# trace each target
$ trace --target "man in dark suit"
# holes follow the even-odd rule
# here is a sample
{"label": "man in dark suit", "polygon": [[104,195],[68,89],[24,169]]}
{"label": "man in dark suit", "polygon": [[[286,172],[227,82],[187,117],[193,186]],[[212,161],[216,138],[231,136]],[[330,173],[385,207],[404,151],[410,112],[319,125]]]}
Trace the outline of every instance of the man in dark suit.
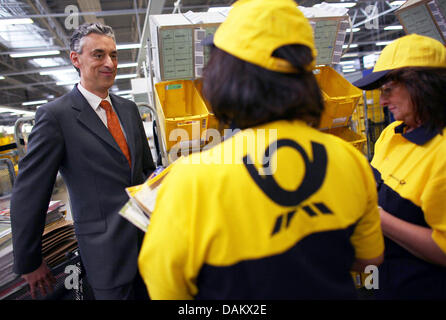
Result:
{"label": "man in dark suit", "polygon": [[140,116],[135,103],[109,93],[108,89],[113,85],[117,70],[117,53],[113,30],[109,27],[96,23],[81,25],[72,35],[70,59],[80,74],[80,82],[70,92],[38,109],[35,118],[35,125],[29,137],[28,152],[19,164],[19,172],[14,187],[11,202],[11,215],[15,263],[14,270],[28,281],[33,296],[38,287],[42,293],[52,290],[53,277],[41,255],[41,241],[46,214],[57,172],[60,171],[69,192],[75,229],[82,260],[96,299],[136,299],[148,297],[137,269],[137,257],[144,234],[118,214],[128,199],[125,188],[143,183],[154,169],[154,165]]}

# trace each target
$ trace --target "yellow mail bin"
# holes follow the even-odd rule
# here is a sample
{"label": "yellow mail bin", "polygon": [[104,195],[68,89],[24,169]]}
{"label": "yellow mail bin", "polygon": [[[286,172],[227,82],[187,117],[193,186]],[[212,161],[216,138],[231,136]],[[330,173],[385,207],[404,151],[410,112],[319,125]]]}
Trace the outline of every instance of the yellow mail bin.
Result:
{"label": "yellow mail bin", "polygon": [[328,66],[323,66],[315,69],[314,74],[321,89],[325,105],[325,109],[320,122],[319,128],[329,128],[343,126],[347,126],[349,119],[362,95],[362,91],[354,86],[347,80],[332,68]]}
{"label": "yellow mail bin", "polygon": [[348,142],[351,144],[360,151],[364,153],[364,148],[366,141],[366,137],[362,135],[355,132],[347,127],[337,127],[328,129],[324,130],[321,130],[321,131],[335,135]]}
{"label": "yellow mail bin", "polygon": [[209,103],[204,97],[202,93],[202,79],[198,79],[194,80],[194,83],[201,96],[203,100],[204,101],[209,113],[208,124],[208,129],[214,129],[219,130],[221,134],[222,132],[222,128],[219,122],[212,111],[212,109]]}
{"label": "yellow mail bin", "polygon": [[193,148],[203,145],[205,139],[203,136],[208,126],[209,112],[201,96],[192,80],[177,80],[173,81],[166,81],[155,84],[155,97],[156,109],[159,120],[160,130],[165,142],[167,152],[178,143],[180,147],[189,146]]}

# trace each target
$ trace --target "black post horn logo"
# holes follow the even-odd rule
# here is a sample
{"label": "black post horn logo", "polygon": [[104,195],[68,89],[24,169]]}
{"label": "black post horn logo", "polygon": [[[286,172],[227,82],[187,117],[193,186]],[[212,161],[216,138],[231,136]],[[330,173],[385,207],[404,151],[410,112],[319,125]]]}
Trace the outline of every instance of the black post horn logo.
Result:
{"label": "black post horn logo", "polygon": [[327,165],[327,154],[324,146],[315,142],[311,143],[314,160],[310,161],[308,156],[304,149],[295,141],[288,139],[281,139],[269,145],[265,151],[263,164],[265,163],[264,168],[269,167],[268,158],[277,151],[280,147],[291,147],[298,151],[301,155],[305,164],[305,172],[303,180],[296,190],[292,191],[285,190],[281,188],[274,178],[273,174],[260,175],[253,163],[248,154],[243,158],[243,162],[249,173],[252,178],[261,190],[272,200],[278,204],[284,206],[296,206],[308,198],[320,188],[325,178]]}

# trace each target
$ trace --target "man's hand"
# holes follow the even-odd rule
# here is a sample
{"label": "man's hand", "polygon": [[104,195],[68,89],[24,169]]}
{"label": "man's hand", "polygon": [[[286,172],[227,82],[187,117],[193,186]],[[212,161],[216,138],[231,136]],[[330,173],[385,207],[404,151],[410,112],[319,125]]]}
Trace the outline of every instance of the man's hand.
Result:
{"label": "man's hand", "polygon": [[31,293],[32,299],[36,299],[36,288],[39,288],[41,295],[44,296],[49,293],[53,292],[53,288],[56,282],[56,281],[50,270],[47,266],[44,260],[39,268],[32,272],[27,274],[23,274],[22,276],[28,283],[30,287],[30,291]]}

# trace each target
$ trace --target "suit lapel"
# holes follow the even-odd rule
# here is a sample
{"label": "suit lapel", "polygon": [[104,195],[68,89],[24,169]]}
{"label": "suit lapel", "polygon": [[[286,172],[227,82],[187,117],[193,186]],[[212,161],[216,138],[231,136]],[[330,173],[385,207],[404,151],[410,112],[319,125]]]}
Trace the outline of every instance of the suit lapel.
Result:
{"label": "suit lapel", "polygon": [[114,139],[106,127],[88,103],[84,97],[75,86],[71,92],[72,104],[72,108],[78,111],[78,121],[82,123],[86,128],[118,151],[122,152]]}

